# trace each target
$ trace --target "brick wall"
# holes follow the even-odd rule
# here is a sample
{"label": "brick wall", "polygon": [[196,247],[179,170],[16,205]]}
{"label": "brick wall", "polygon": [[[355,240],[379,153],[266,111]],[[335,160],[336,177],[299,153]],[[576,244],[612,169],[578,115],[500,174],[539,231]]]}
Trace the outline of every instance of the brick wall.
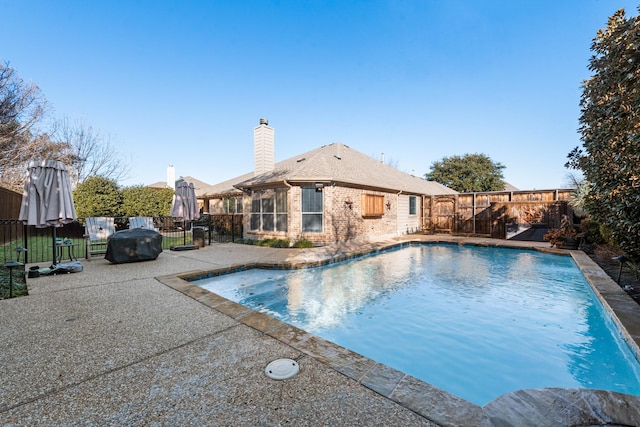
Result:
{"label": "brick wall", "polygon": [[[293,185],[288,192],[288,229],[287,233],[263,232],[250,231],[250,212],[251,206],[250,199],[246,196],[244,204],[245,238],[255,239],[278,238],[282,239],[286,238],[293,242],[303,238],[319,245],[341,241],[366,240],[372,237],[392,236],[397,234],[397,196],[393,193],[376,192],[340,186],[324,186],[323,191],[324,217],[323,222],[323,232],[317,233],[302,232],[301,215],[301,188]],[[369,218],[362,218],[362,194],[382,195],[384,199],[384,213],[381,217]]]}

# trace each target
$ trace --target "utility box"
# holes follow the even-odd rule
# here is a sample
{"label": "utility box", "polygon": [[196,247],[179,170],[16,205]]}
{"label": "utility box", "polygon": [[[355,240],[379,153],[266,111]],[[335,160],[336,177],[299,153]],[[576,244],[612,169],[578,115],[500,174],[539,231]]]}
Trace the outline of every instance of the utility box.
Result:
{"label": "utility box", "polygon": [[192,229],[192,233],[193,245],[197,246],[198,247],[204,247],[205,245],[205,228],[203,227],[193,227]]}

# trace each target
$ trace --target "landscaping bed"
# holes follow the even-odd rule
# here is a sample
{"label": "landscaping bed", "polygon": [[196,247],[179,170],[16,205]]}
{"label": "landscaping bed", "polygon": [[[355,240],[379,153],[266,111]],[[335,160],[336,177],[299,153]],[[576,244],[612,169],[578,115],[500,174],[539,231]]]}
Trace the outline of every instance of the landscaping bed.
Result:
{"label": "landscaping bed", "polygon": [[587,254],[609,275],[614,281],[618,281],[618,275],[620,274],[619,284],[634,300],[640,304],[640,280],[638,271],[627,263],[623,263],[622,270],[620,270],[620,262],[612,259],[623,254],[620,251],[608,245],[598,245]]}

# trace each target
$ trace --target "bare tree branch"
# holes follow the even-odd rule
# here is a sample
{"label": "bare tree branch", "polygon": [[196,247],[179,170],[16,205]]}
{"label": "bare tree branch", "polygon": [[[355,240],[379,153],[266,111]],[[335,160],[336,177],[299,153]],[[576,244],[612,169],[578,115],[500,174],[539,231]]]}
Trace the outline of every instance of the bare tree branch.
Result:
{"label": "bare tree branch", "polygon": [[29,161],[45,154],[64,157],[65,147],[56,145],[45,135],[37,135],[36,126],[43,118],[47,109],[47,104],[37,85],[25,83],[7,63],[0,63],[0,178],[5,186],[15,189],[21,187],[26,175],[26,167]]}
{"label": "bare tree branch", "polygon": [[109,135],[105,136],[82,120],[72,120],[65,118],[55,123],[53,133],[58,141],[65,143],[70,147],[73,157],[72,181],[76,184],[82,182],[90,176],[99,176],[113,180],[118,181],[126,178],[129,172],[129,166],[117,151]]}
{"label": "bare tree branch", "polygon": [[46,101],[35,84],[26,84],[22,79],[18,77],[14,69],[9,67],[7,62],[6,64],[0,64],[0,148],[2,167],[7,165],[6,161],[7,157],[11,157],[14,150],[20,150],[25,138],[29,135],[35,125],[42,117],[45,111]]}

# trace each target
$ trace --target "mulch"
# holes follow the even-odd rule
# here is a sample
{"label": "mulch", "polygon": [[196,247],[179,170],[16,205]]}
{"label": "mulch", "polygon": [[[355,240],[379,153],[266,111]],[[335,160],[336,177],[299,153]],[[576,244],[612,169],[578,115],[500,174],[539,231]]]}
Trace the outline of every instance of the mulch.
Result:
{"label": "mulch", "polygon": [[615,281],[619,280],[619,284],[634,300],[640,304],[640,275],[637,269],[633,268],[632,264],[626,263],[622,263],[622,270],[619,262],[611,258],[622,255],[620,251],[608,245],[598,245],[591,251],[586,253]]}

